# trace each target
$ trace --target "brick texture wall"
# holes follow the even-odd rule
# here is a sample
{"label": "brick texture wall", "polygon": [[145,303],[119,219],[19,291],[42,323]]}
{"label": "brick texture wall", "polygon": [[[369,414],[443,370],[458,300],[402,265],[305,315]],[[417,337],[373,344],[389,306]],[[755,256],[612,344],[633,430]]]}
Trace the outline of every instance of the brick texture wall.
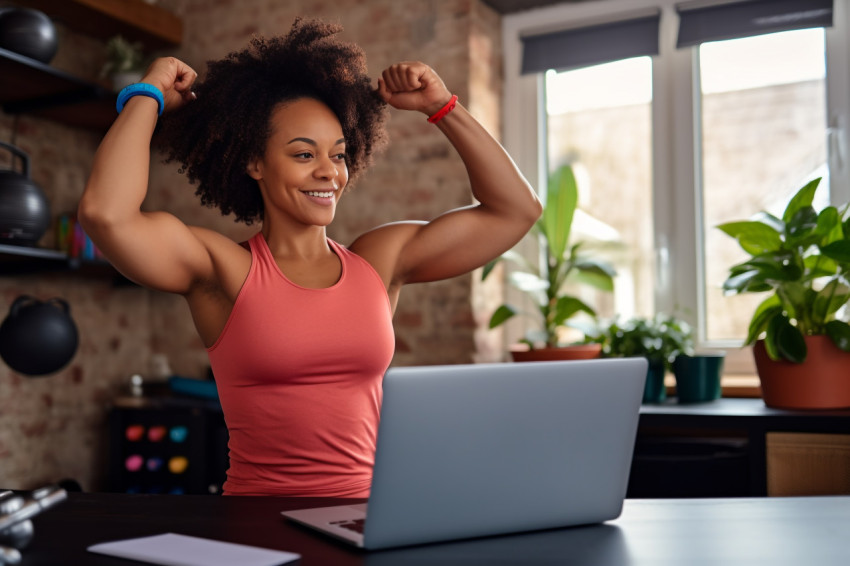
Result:
{"label": "brick texture wall", "polygon": [[[182,298],[130,286],[113,286],[109,280],[62,274],[0,277],[0,315],[21,293],[43,298],[61,296],[69,302],[80,333],[80,350],[68,367],[50,377],[27,379],[0,363],[0,487],[24,489],[72,476],[90,491],[105,488],[106,413],[112,399],[125,391],[132,373],[150,374],[152,355],[165,355],[174,373],[198,378],[206,374],[207,358]],[[345,39],[359,43],[367,54],[370,72],[376,77],[384,67],[399,60],[421,59],[436,68],[447,84],[493,133],[499,131],[501,68],[499,16],[477,0],[357,0],[268,2],[264,0],[160,0],[159,4],[179,15],[184,21],[184,44],[171,52],[203,72],[205,62],[242,47],[251,36],[284,33],[297,15],[309,15],[343,23]],[[391,145],[343,202],[328,234],[346,245],[363,231],[383,222],[401,219],[429,219],[451,208],[471,203],[464,166],[440,133],[419,115],[393,111],[389,126]],[[501,359],[501,334],[485,330],[486,322],[502,291],[495,281],[482,285],[476,273],[443,282],[412,286],[403,292],[395,318],[397,340],[396,365],[460,363]],[[14,117],[0,112],[0,140],[13,141],[32,157],[32,178],[46,191],[54,215],[74,210],[101,135],[26,116]],[[258,229],[241,226],[200,205],[191,187],[172,165],[156,162],[151,167],[151,187],[145,207],[170,211],[188,223],[215,228],[238,240]],[[59,26],[60,50],[52,65],[95,81],[102,59],[103,43]],[[40,244],[50,247],[54,237],[51,231]],[[8,167],[8,159],[0,155],[0,167]]]}

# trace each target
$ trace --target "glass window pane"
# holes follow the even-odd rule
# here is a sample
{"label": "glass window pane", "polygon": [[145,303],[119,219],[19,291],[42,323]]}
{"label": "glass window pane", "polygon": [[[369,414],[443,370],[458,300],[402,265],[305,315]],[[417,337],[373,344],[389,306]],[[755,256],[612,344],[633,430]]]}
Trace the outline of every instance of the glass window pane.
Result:
{"label": "glass window pane", "polygon": [[574,165],[579,191],[579,210],[574,221],[572,240],[588,242],[586,247],[616,264],[615,294],[596,292],[581,286],[581,295],[596,308],[602,317],[643,315],[650,316],[654,310],[654,257],[652,219],[651,129],[652,61],[650,57],[638,57],[561,73],[547,71],[546,82],[548,165],[551,172],[566,162]]}
{"label": "glass window pane", "polygon": [[807,181],[818,176],[824,177],[815,205],[818,209],[828,197],[824,29],[817,28],[702,44],[699,49],[702,165],[703,288],[704,298],[704,336],[708,341],[739,340],[744,339],[753,310],[764,297],[759,295],[723,296],[721,287],[730,266],[748,258],[736,242],[715,228],[722,222],[744,219],[762,210],[780,216],[791,196]]}

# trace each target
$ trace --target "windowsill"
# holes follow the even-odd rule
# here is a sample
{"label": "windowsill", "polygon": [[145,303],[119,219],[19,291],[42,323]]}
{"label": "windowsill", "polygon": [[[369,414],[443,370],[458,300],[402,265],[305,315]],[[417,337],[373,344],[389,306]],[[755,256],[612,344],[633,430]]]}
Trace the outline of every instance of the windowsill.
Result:
{"label": "windowsill", "polygon": [[760,398],[762,395],[758,376],[754,375],[723,375],[721,382],[722,396],[727,397],[739,397]]}
{"label": "windowsill", "polygon": [[[759,380],[756,375],[749,375],[727,374],[722,376],[721,385],[721,389],[722,397],[735,398],[760,398],[762,395]],[[667,393],[670,397],[675,395],[675,376],[668,374],[665,379],[665,384],[667,389]]]}

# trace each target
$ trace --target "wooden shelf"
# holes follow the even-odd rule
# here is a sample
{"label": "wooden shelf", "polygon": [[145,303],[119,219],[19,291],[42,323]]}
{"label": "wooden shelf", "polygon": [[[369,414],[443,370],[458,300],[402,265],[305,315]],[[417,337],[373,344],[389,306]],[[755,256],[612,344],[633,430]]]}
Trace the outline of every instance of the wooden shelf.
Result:
{"label": "wooden shelf", "polygon": [[104,132],[111,125],[117,114],[115,108],[116,94],[99,84],[88,82],[35,60],[4,49],[0,49],[0,76],[14,79],[0,81],[0,105],[6,114],[28,114],[56,121],[62,124]]}
{"label": "wooden shelf", "polygon": [[16,0],[17,4],[39,10],[56,20],[81,33],[106,40],[115,35],[119,34],[131,41],[141,41],[148,51],[178,46],[182,42],[183,32],[182,20],[174,14],[155,5],[148,4],[142,0]]}
{"label": "wooden shelf", "polygon": [[[51,120],[73,127],[105,132],[116,118],[115,104],[116,94],[102,84],[86,81],[38,61],[4,49],[0,50],[0,95],[0,107],[6,114],[27,114]],[[183,32],[182,21],[172,13],[140,0],[16,0],[16,4],[42,11],[50,17],[76,31],[106,40],[119,33],[131,41],[139,41],[149,50],[176,46],[181,43]]]}
{"label": "wooden shelf", "polygon": [[77,258],[72,258],[63,252],[56,250],[18,245],[0,244],[0,272],[4,276],[13,276],[27,274],[72,271],[77,275],[101,278],[111,277],[116,284],[125,284],[130,282],[105,260],[88,260]]}

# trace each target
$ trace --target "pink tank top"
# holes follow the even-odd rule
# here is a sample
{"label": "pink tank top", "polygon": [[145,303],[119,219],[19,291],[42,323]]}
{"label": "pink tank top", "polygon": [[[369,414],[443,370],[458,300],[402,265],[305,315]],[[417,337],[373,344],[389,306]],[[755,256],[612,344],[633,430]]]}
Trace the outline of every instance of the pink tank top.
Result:
{"label": "pink tank top", "polygon": [[382,394],[382,379],[395,351],[391,308],[384,284],[368,262],[331,240],[327,241],[342,263],[342,276],[333,286],[323,289],[302,288],[288,280],[279,269],[261,232],[248,240],[253,262],[220,338],[207,350],[230,436],[229,443],[230,466],[224,486],[224,494],[336,497],[368,497],[369,493]]}

